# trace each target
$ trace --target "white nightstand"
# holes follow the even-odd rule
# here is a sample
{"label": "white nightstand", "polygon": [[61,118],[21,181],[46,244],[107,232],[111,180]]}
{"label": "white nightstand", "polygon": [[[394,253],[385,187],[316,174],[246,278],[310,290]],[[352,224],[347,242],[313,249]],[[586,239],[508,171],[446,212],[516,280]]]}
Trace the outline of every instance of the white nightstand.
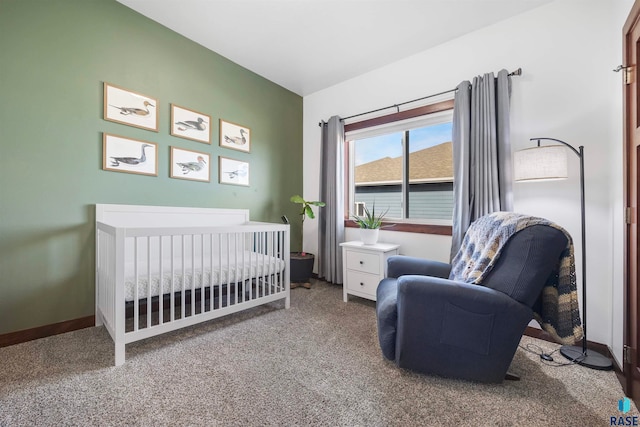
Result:
{"label": "white nightstand", "polygon": [[387,264],[387,260],[390,256],[399,254],[399,249],[400,245],[396,244],[382,243],[377,243],[373,245],[364,245],[362,242],[356,241],[347,242],[341,243],[343,260],[343,298],[344,302],[348,302],[348,294],[350,294],[375,301],[377,287],[380,281],[386,277]]}

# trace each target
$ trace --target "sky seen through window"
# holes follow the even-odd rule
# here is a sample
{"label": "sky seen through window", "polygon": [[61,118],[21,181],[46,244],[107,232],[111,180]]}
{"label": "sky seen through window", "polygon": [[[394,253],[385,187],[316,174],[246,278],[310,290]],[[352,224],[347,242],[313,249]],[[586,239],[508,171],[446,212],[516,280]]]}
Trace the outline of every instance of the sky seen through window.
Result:
{"label": "sky seen through window", "polygon": [[[402,139],[403,131],[390,134],[363,139],[355,141],[355,166],[357,166],[387,157],[393,158],[402,156]],[[410,144],[409,151],[414,152],[437,145],[441,143],[451,141],[452,129],[452,123],[449,122],[416,129],[410,130]]]}

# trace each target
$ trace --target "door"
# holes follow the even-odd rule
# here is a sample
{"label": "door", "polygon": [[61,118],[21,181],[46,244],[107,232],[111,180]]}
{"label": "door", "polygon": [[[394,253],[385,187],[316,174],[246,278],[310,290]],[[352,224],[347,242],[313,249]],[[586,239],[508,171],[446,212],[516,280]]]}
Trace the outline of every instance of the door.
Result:
{"label": "door", "polygon": [[637,78],[637,63],[640,47],[640,0],[636,0],[628,17],[623,30],[623,59],[626,66],[623,71],[624,87],[624,110],[625,171],[625,194],[627,210],[626,215],[627,226],[625,244],[626,263],[625,274],[626,281],[625,288],[625,355],[623,362],[623,372],[625,379],[625,393],[633,399],[637,406],[640,404],[640,369],[637,351],[640,340],[638,322],[639,293],[638,288],[638,205],[639,196],[638,173],[638,166],[640,162],[640,114]]}

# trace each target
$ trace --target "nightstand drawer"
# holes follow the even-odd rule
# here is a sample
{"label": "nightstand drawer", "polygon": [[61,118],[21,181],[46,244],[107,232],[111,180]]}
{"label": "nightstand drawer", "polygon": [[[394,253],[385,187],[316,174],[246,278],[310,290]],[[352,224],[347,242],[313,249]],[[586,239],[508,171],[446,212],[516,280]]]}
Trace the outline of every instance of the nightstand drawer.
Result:
{"label": "nightstand drawer", "polygon": [[371,254],[354,251],[347,251],[346,256],[346,268],[349,270],[356,270],[362,272],[380,275],[380,256],[377,254]]}
{"label": "nightstand drawer", "polygon": [[349,294],[375,301],[378,283],[386,276],[386,264],[389,257],[399,253],[399,245],[391,243],[377,243],[373,245],[365,245],[361,242],[357,241],[339,243],[342,249],[343,273],[343,301],[347,303]]}
{"label": "nightstand drawer", "polygon": [[379,276],[350,270],[347,273],[347,290],[368,295],[374,300],[376,299],[376,291],[380,280]]}

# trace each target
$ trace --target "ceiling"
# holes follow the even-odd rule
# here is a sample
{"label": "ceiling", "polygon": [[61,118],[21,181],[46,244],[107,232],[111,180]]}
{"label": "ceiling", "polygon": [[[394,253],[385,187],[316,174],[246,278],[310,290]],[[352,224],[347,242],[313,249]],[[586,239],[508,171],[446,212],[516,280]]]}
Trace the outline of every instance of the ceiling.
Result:
{"label": "ceiling", "polygon": [[119,2],[240,65],[302,96],[310,94],[445,42],[452,39],[534,8],[554,0],[118,0]]}

